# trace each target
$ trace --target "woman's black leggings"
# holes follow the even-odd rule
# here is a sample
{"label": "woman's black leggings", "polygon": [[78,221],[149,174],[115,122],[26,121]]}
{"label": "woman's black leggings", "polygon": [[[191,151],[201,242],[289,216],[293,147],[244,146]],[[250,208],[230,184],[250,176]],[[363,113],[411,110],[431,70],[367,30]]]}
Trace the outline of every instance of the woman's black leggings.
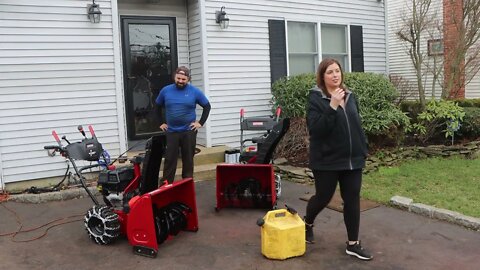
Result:
{"label": "woman's black leggings", "polygon": [[334,171],[325,171],[313,170],[315,181],[315,186],[316,194],[312,196],[307,205],[306,212],[305,222],[312,225],[316,217],[328,204],[332,198],[336,189],[337,183],[339,181],[341,194],[344,204],[343,210],[344,221],[347,231],[349,241],[357,241],[358,239],[360,218],[360,193],[362,178],[362,169],[356,170]]}

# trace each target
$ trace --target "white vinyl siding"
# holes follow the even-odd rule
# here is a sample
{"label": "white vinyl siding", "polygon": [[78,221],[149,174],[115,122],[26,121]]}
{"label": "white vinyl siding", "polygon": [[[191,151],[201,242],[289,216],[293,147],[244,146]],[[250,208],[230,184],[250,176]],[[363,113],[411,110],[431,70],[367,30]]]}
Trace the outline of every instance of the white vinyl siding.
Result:
{"label": "white vinyl siding", "polygon": [[[240,138],[239,113],[241,108],[245,109],[247,117],[271,115],[270,104],[271,94],[268,19],[346,25],[361,25],[363,29],[365,71],[372,72],[386,73],[386,53],[384,3],[370,0],[300,0],[296,1],[278,0],[227,0],[223,1],[205,0],[206,13],[208,63],[209,95],[212,106],[210,125],[211,136],[213,145],[225,144],[238,147]],[[230,20],[229,29],[222,30],[215,21],[215,14],[223,5]]]}
{"label": "white vinyl siding", "polygon": [[[418,96],[417,80],[415,74],[415,70],[408,54],[409,47],[407,47],[405,42],[401,41],[397,38],[396,33],[401,29],[404,24],[403,19],[411,16],[411,1],[407,0],[403,0],[399,1],[388,1],[387,7],[388,29],[388,36],[389,66],[389,75],[399,76],[408,81],[414,89],[414,93]],[[422,47],[422,51],[425,56],[425,63],[433,64],[433,56],[428,56],[428,40],[442,38],[442,36],[438,36],[430,37],[429,34],[425,32],[421,41]],[[437,17],[441,19],[443,15],[443,7],[442,0],[433,0],[430,9],[431,14],[437,14]],[[425,76],[423,79],[425,82],[426,98],[429,99],[432,95],[432,79],[433,75],[429,74],[424,70]],[[434,95],[437,98],[441,96],[441,87],[440,87],[437,82]],[[436,57],[439,61],[438,65],[442,65],[443,57]]]}
{"label": "white vinyl siding", "polygon": [[[468,98],[480,98],[480,72],[477,72],[475,76],[472,79],[469,84],[466,85],[465,90],[465,97]],[[480,40],[478,40],[476,46],[480,46]],[[476,56],[479,57],[480,57],[480,56]]]}
{"label": "white vinyl siding", "polygon": [[[200,4],[198,0],[187,0],[188,28],[188,32],[189,56],[191,72],[191,83],[205,92],[206,91],[203,68],[203,58],[202,41],[203,43],[202,34],[201,16],[200,9]],[[208,121],[207,126],[200,129],[197,135],[197,143],[205,146],[208,145],[207,140]],[[197,111],[197,118],[198,120],[202,112],[202,108]],[[208,99],[208,93],[206,93]]]}
{"label": "white vinyl siding", "polygon": [[465,97],[468,98],[480,98],[480,73],[477,73],[477,74],[472,80],[466,87],[466,92]]}
{"label": "white vinyl siding", "polygon": [[49,157],[42,146],[56,144],[50,132],[55,129],[60,136],[66,135],[69,140],[76,141],[82,137],[77,130],[77,125],[83,125],[85,129],[89,124],[93,125],[102,143],[112,156],[119,154],[123,134],[119,134],[119,117],[117,113],[117,102],[118,96],[115,84],[114,44],[112,34],[111,0],[95,1],[100,5],[102,13],[102,22],[98,24],[91,24],[86,15],[86,1],[66,0],[49,1],[45,0],[5,0],[0,2],[0,156],[2,179],[3,183],[61,175],[65,172],[66,164],[63,157]]}

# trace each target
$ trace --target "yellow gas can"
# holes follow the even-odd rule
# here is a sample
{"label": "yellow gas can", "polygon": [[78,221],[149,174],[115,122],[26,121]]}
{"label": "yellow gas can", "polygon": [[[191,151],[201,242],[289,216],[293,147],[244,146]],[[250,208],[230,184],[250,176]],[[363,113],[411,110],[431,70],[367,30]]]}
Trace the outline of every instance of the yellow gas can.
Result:
{"label": "yellow gas can", "polygon": [[305,234],[305,225],[302,219],[296,214],[291,214],[288,210],[283,209],[269,211],[265,216],[263,225],[261,227],[261,249],[264,256],[270,259],[276,259],[283,260],[292,257],[304,255],[306,249]]}

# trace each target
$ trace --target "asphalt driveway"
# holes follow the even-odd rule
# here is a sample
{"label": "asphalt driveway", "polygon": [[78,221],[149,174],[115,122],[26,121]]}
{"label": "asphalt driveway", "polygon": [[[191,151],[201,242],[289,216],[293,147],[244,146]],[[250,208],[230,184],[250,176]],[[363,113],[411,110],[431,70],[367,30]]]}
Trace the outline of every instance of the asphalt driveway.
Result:
{"label": "asphalt driveway", "polygon": [[[160,245],[157,258],[153,259],[134,255],[126,238],[122,238],[108,246],[100,246],[93,243],[87,236],[82,222],[78,221],[51,228],[45,237],[25,243],[14,243],[10,236],[0,238],[0,269],[50,269],[133,269],[137,270],[166,269],[289,269],[436,269],[479,269],[480,257],[480,233],[468,230],[461,227],[392,208],[382,206],[362,212],[361,229],[361,241],[375,256],[374,261],[364,262],[345,254],[345,244],[346,236],[342,213],[326,209],[319,215],[314,227],[317,243],[308,246],[304,256],[280,261],[266,259],[261,253],[260,229],[256,224],[257,219],[264,216],[267,210],[255,209],[225,209],[215,212],[215,181],[195,182],[199,223],[199,232],[182,232],[174,238]],[[0,204],[0,234],[18,229],[15,214],[6,209],[11,209],[17,214],[25,229],[41,225],[53,220],[78,214],[82,215],[92,204],[88,198],[65,201],[58,201],[40,204],[26,204],[9,202]],[[308,192],[313,192],[313,186],[284,182],[281,202],[286,202],[303,214],[307,202],[298,199]],[[24,240],[37,237],[43,233],[45,229],[40,229],[33,232],[15,236],[15,240]]]}

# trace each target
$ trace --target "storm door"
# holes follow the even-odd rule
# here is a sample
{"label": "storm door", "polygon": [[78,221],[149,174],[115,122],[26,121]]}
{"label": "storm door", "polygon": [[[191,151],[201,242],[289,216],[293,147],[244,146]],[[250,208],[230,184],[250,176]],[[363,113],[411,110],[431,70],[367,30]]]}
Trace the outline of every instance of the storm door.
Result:
{"label": "storm door", "polygon": [[128,17],[122,16],[121,19],[122,24],[124,84],[128,140],[136,140],[148,138],[160,132],[157,114],[157,110],[155,110],[155,100],[161,88],[173,82],[172,77],[172,73],[177,65],[176,23],[175,18],[137,17]]}

